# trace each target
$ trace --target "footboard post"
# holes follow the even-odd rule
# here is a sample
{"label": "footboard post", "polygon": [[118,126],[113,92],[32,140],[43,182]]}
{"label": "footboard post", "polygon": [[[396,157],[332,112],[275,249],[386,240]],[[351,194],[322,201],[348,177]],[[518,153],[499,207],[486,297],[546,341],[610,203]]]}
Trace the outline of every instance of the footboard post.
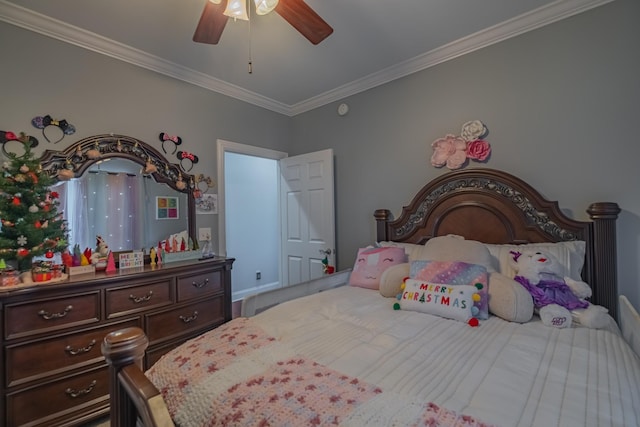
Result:
{"label": "footboard post", "polygon": [[606,202],[592,203],[587,210],[587,212],[593,221],[593,231],[594,247],[596,251],[593,255],[594,266],[597,285],[594,289],[591,302],[607,307],[611,316],[619,323],[618,312],[617,271],[616,252],[616,221],[621,210],[616,203]]}
{"label": "footboard post", "polygon": [[111,427],[127,427],[136,425],[136,411],[133,403],[121,385],[118,379],[118,375],[123,368],[129,365],[135,364],[142,370],[142,359],[148,344],[148,340],[141,328],[131,327],[112,332],[106,335],[103,341],[101,349],[104,356],[109,366],[110,413],[110,423]]}

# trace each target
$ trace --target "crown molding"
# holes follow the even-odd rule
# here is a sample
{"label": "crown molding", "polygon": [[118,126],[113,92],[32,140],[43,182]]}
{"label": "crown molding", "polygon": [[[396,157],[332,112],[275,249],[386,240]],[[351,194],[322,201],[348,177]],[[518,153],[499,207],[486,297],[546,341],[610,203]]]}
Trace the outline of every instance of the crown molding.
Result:
{"label": "crown molding", "polygon": [[291,106],[291,115],[293,116],[345,98],[442,63],[508,39],[575,15],[615,0],[559,0],[550,4],[475,33],[415,57],[331,90]]}
{"label": "crown molding", "polygon": [[290,114],[290,106],[229,83],[140,50],[89,31],[71,25],[6,1],[0,0],[0,20],[19,27],[104,55],[193,84],[197,86],[271,110],[286,115]]}
{"label": "crown molding", "polygon": [[287,116],[294,116],[359,93],[508,39],[608,3],[615,0],[558,0],[550,4],[465,37],[375,73],[366,76],[293,105],[288,105],[240,87],[126,45],[22,7],[4,0],[0,0],[0,20],[19,27],[101,54],[190,83],[195,85]]}

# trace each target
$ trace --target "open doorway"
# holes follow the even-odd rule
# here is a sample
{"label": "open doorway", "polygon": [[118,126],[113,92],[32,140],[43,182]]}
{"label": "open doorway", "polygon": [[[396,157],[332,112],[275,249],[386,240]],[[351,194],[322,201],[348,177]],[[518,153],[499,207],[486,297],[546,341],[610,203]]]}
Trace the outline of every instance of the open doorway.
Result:
{"label": "open doorway", "polygon": [[221,140],[217,140],[219,217],[218,228],[218,251],[222,255],[236,258],[232,272],[232,297],[234,301],[240,300],[249,294],[281,287],[280,253],[279,178],[278,160],[287,157],[287,153]]}
{"label": "open doorway", "polygon": [[220,255],[236,258],[232,271],[232,301],[239,301],[248,295],[298,283],[317,278],[325,274],[324,268],[328,253],[335,260],[335,228],[333,162],[333,151],[329,149],[288,157],[287,153],[225,141],[217,140],[219,217],[218,222],[218,251]]}

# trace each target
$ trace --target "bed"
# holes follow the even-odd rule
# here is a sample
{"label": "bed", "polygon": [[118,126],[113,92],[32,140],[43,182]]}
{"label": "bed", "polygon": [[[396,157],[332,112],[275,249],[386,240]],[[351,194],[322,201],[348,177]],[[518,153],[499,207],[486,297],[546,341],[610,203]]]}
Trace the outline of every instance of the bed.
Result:
{"label": "bed", "polygon": [[544,326],[537,317],[522,323],[491,315],[477,326],[422,312],[393,309],[394,299],[382,296],[381,291],[348,285],[349,272],[340,272],[326,285],[321,281],[296,287],[288,298],[282,290],[262,299],[249,299],[251,317],[241,317],[189,341],[166,355],[145,373],[139,367],[147,341],[140,329],[130,328],[107,335],[102,347],[111,371],[111,426],[169,425],[333,425],[356,426],[368,425],[535,426],[640,426],[640,359],[622,337],[615,320],[619,317],[616,277],[616,219],[620,209],[614,202],[598,202],[588,206],[589,222],[571,219],[526,182],[506,172],[482,168],[446,173],[425,185],[395,220],[388,209],[375,211],[376,241],[394,247],[426,246],[437,237],[455,235],[496,247],[511,245],[584,242],[581,276],[593,288],[592,303],[607,307],[611,316],[609,326],[598,330],[579,326],[561,329]]}

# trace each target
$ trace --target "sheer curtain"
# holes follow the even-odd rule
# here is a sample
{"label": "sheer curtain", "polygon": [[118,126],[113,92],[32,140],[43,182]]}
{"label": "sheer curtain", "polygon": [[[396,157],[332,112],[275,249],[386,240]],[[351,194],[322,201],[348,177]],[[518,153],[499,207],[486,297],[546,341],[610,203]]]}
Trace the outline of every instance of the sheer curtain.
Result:
{"label": "sheer curtain", "polygon": [[116,251],[144,248],[144,223],[137,223],[136,217],[145,218],[147,215],[135,215],[145,210],[143,177],[124,173],[96,172],[89,172],[79,179],[74,179],[66,182],[66,191],[62,189],[58,190],[60,197],[60,205],[64,207],[64,216],[68,223],[70,247],[79,244],[81,251],[88,247],[94,249],[96,245],[96,235],[102,236],[111,250]]}

